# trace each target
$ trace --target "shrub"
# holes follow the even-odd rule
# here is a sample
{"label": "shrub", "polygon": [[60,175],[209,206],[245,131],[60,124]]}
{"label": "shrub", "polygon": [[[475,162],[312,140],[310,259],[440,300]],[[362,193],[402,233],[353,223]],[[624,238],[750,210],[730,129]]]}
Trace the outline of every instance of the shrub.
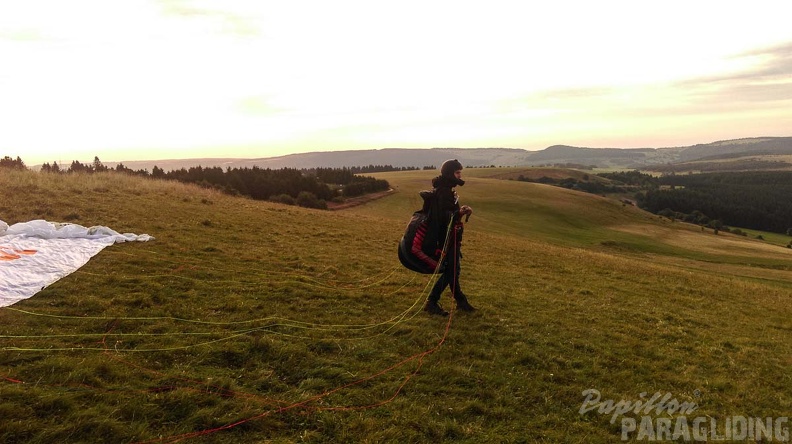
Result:
{"label": "shrub", "polygon": [[308,208],[327,209],[327,205],[326,201],[317,198],[315,194],[307,191],[303,191],[298,194],[296,201],[297,205]]}
{"label": "shrub", "polygon": [[282,194],[274,196],[273,196],[269,199],[273,202],[290,205],[295,205],[296,203],[295,198],[290,195],[286,194]]}

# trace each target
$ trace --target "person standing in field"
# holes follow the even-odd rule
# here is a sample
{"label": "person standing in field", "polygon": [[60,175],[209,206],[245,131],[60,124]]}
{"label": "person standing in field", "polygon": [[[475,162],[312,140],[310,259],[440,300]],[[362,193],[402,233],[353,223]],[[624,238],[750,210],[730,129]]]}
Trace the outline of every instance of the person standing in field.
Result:
{"label": "person standing in field", "polygon": [[[476,310],[470,304],[461,289],[459,281],[460,273],[460,252],[463,230],[462,216],[468,216],[472,215],[472,209],[466,205],[459,205],[455,187],[464,185],[462,178],[462,164],[454,158],[443,163],[440,170],[441,174],[432,180],[434,191],[432,199],[428,203],[431,207],[430,229],[434,232],[441,248],[448,232],[449,239],[443,271],[427,299],[424,309],[428,314],[447,316],[448,312],[440,306],[439,300],[446,287],[450,288],[458,310],[470,312]],[[446,231],[451,223],[450,232]]]}

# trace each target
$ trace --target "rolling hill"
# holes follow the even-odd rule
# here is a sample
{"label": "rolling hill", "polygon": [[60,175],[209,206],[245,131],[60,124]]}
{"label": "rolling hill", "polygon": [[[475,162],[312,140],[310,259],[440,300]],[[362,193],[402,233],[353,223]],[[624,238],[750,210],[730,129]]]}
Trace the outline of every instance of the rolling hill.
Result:
{"label": "rolling hill", "polygon": [[[683,147],[653,148],[591,148],[556,145],[537,151],[508,148],[453,148],[407,149],[395,148],[301,153],[284,156],[252,159],[214,158],[137,161],[122,161],[124,165],[134,170],[144,169],[150,171],[156,166],[167,171],[194,166],[232,168],[303,168],[328,167],[334,168],[375,165],[390,165],[394,167],[411,167],[438,166],[448,158],[456,158],[468,167],[511,166],[535,166],[561,164],[572,164],[605,168],[637,169],[663,167],[680,162],[684,163],[717,156],[785,156],[792,155],[792,137],[763,137],[716,142]],[[106,162],[108,166],[115,167],[118,162]],[[784,157],[779,160],[792,166]]]}
{"label": "rolling hill", "polygon": [[763,138],[755,138],[721,141],[708,144],[698,144],[687,148],[681,151],[679,160],[684,162],[687,161],[700,160],[738,154],[747,155],[777,155],[792,154],[792,138],[788,137],[765,137]]}
{"label": "rolling hill", "polygon": [[[458,188],[461,200],[475,209],[463,236],[462,285],[478,312],[442,318],[420,312],[429,277],[405,271],[396,260],[396,244],[411,212],[420,207],[417,191],[427,187],[434,171],[380,173],[396,190],[385,198],[333,213],[249,200],[187,185],[113,174],[61,175],[1,171],[0,219],[10,223],[39,218],[95,225],[156,236],[152,243],[116,245],[105,250],[84,267],[28,300],[0,310],[0,436],[3,442],[444,442],[612,442],[621,440],[621,422],[595,410],[581,413],[585,390],[596,389],[605,399],[638,401],[642,393],[661,393],[698,407],[689,418],[706,417],[721,425],[736,415],[765,418],[788,417],[792,395],[789,367],[792,363],[792,249],[673,222],[603,197],[534,183],[504,180],[520,170],[484,168],[465,170],[466,186]],[[451,308],[447,293],[440,302]]]}

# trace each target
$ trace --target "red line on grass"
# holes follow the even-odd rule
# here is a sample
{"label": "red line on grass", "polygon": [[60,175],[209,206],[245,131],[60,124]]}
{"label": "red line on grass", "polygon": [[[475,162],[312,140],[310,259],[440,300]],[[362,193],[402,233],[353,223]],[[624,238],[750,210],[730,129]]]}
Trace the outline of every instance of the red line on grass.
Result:
{"label": "red line on grass", "polygon": [[[335,410],[336,411],[369,409],[385,405],[394,400],[405,386],[417,373],[423,365],[423,359],[437,351],[445,341],[449,334],[453,313],[452,309],[445,327],[443,336],[437,344],[429,349],[411,356],[378,372],[316,395],[304,400],[273,410],[268,411],[231,423],[215,428],[166,437],[145,441],[140,441],[134,444],[144,444],[162,442],[173,443],[188,439],[207,435],[234,428],[248,422],[274,414],[281,413],[301,407],[321,411]],[[383,375],[416,359],[419,361],[415,370],[408,375],[392,396],[385,400],[380,402],[364,406],[340,407],[309,407],[308,404],[319,400],[339,391],[365,382]]]}

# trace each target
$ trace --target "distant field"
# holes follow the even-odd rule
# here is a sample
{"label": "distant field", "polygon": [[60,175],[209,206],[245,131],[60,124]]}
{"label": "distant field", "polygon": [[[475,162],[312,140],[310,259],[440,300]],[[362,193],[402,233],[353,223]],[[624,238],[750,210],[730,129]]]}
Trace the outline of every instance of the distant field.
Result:
{"label": "distant field", "polygon": [[[621,441],[621,422],[595,410],[580,414],[585,389],[597,389],[605,399],[635,401],[657,392],[698,406],[688,420],[704,416],[722,424],[733,416],[782,418],[792,412],[792,251],[776,244],[674,223],[611,199],[552,186],[502,179],[523,170],[465,169],[466,185],[458,189],[461,201],[475,209],[463,236],[462,285],[477,313],[455,313],[447,320],[420,312],[429,277],[406,272],[398,263],[395,248],[411,212],[421,207],[418,191],[429,187],[432,171],[380,173],[396,190],[384,198],[340,211],[319,211],[243,199],[181,184],[107,174],[57,176],[0,171],[0,219],[10,223],[42,218],[151,234],[155,242],[110,246],[78,271],[27,300],[0,311],[0,437],[6,443],[94,442],[371,442],[582,442],[605,443]],[[453,308],[447,293],[440,302]]]}
{"label": "distant field", "polygon": [[717,159],[705,159],[686,162],[682,162],[670,165],[657,165],[646,168],[651,171],[686,172],[695,173],[718,172],[757,171],[779,171],[792,170],[792,155],[782,154],[765,155],[745,154],[728,156]]}
{"label": "distant field", "polygon": [[516,167],[512,168],[469,169],[464,174],[476,177],[490,178],[506,180],[518,180],[522,178],[534,181],[544,178],[548,178],[558,180],[568,178],[572,178],[580,180],[598,180],[606,181],[606,179],[598,177],[593,173],[574,169],[541,167]]}

